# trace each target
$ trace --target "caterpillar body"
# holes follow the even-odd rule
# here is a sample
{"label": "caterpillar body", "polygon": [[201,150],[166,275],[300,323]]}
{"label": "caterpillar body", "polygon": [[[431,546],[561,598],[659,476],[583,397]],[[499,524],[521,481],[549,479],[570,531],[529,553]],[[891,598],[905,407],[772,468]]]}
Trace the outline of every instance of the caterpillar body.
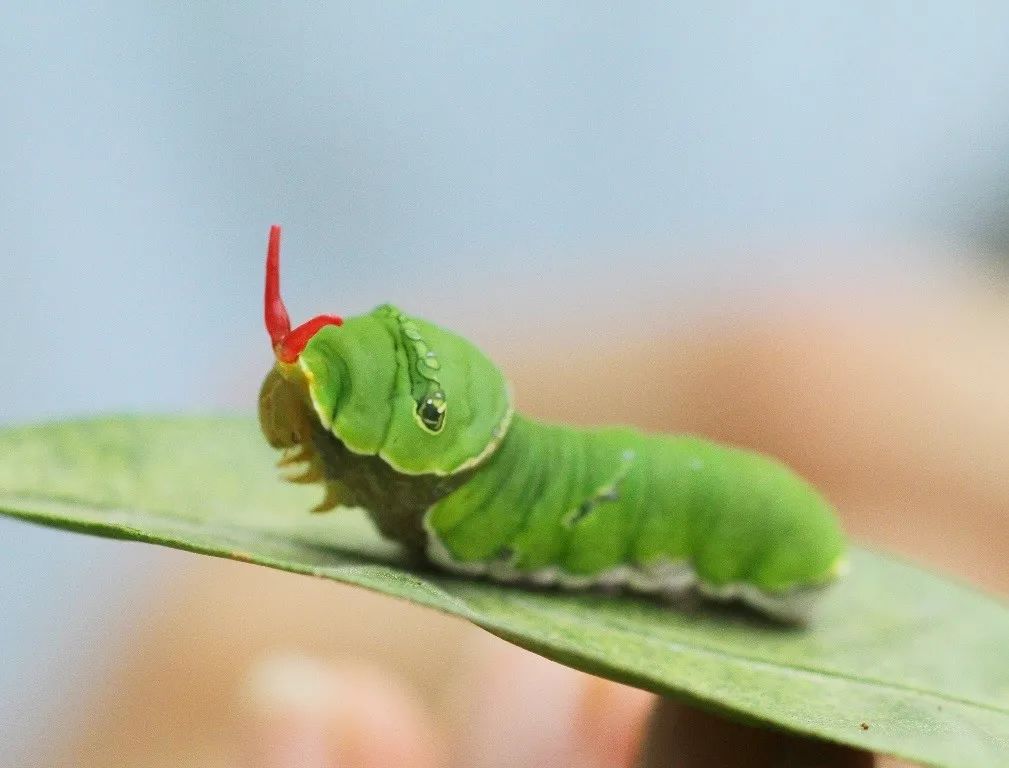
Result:
{"label": "caterpillar body", "polygon": [[326,496],[315,512],[342,506],[365,508],[382,534],[402,544],[409,552],[446,571],[500,581],[576,589],[612,586],[674,598],[692,591],[719,600],[740,600],[770,616],[789,621],[806,620],[818,596],[845,569],[844,538],[832,508],[810,485],[774,459],[689,436],[646,435],[629,428],[578,429],[541,423],[513,412],[508,384],[496,366],[469,341],[386,304],[355,318],[321,315],[292,330],[279,292],[279,227],[271,228],[268,251],[264,316],[277,361],[262,385],[259,400],[260,425],[270,445],[284,451],[280,465],[302,467],[290,480],[323,484]]}

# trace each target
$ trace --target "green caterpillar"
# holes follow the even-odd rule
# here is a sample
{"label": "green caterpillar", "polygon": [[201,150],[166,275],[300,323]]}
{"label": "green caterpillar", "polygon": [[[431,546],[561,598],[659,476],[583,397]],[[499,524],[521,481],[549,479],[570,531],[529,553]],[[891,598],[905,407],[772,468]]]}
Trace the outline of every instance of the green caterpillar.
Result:
{"label": "green caterpillar", "polygon": [[280,229],[271,228],[266,266],[265,319],[277,361],[263,383],[259,401],[260,423],[271,446],[285,450],[280,465],[303,464],[304,471],[290,481],[324,483],[326,496],[315,512],[341,506],[365,508],[383,535],[400,543],[410,552],[447,571],[501,581],[570,588],[618,587],[670,597],[692,592],[720,600],[741,600],[775,618],[800,621],[807,617],[817,595],[844,570],[844,539],[833,511],[816,491],[784,466],[764,456],[687,436],[649,436],[627,428],[577,429],[540,423],[513,412],[508,384],[493,363],[468,341],[386,304],[367,314],[345,320],[323,314],[292,330],[279,288]]}

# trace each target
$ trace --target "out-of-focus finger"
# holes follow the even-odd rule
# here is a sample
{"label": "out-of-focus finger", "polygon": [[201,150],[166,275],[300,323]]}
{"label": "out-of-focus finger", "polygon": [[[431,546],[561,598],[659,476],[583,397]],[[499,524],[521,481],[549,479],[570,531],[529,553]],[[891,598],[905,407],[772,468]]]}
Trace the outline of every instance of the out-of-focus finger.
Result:
{"label": "out-of-focus finger", "polygon": [[579,674],[580,692],[574,720],[575,743],[582,756],[571,765],[597,766],[601,768],[626,768],[636,764],[648,719],[657,697],[645,691],[588,675]]}
{"label": "out-of-focus finger", "polygon": [[247,725],[241,747],[247,768],[434,768],[442,764],[436,734],[415,697],[398,681],[384,671],[356,664],[333,665],[302,657],[278,656],[265,659],[250,670],[244,693]]}
{"label": "out-of-focus finger", "polygon": [[456,768],[526,768],[530,766],[566,766],[572,747],[572,713],[577,709],[578,681],[573,671],[489,637],[485,642],[477,642],[478,656],[462,678],[456,696],[456,722],[461,723],[450,764]]}
{"label": "out-of-focus finger", "polygon": [[587,675],[489,637],[469,674],[464,677],[466,689],[458,695],[466,699],[458,717],[466,723],[453,753],[452,765],[462,768],[523,768],[534,766],[593,768],[625,768],[632,765],[653,698],[647,693]]}

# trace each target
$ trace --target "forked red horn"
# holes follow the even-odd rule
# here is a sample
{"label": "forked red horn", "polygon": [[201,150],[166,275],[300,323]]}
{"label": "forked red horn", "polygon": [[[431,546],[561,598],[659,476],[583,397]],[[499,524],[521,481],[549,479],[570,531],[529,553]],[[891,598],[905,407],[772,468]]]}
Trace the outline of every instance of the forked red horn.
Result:
{"label": "forked red horn", "polygon": [[328,325],[343,325],[343,320],[339,316],[321,315],[313,318],[292,330],[289,316],[280,293],[280,246],[281,228],[277,225],[273,225],[270,230],[266,262],[266,274],[264,298],[264,314],[265,324],[275,353],[278,359],[286,363],[294,363],[316,332]]}

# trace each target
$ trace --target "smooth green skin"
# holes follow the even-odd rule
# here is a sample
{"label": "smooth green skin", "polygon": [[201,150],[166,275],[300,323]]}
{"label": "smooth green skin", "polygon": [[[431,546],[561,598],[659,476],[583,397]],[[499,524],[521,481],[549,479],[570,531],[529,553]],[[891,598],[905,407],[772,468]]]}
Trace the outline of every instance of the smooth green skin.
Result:
{"label": "smooth green skin", "polygon": [[[822,498],[807,484],[782,465],[758,454],[730,448],[692,437],[645,436],[631,429],[610,428],[585,430],[539,424],[516,416],[506,440],[474,478],[431,508],[429,524],[458,562],[490,561],[506,550],[512,565],[522,572],[557,565],[567,574],[592,576],[621,565],[646,566],[659,561],[688,562],[707,585],[750,584],[770,594],[831,579],[844,552],[844,540],[836,517]],[[588,502],[591,510],[574,521],[573,512]]]}
{"label": "smooth green skin", "polygon": [[426,321],[413,319],[427,345],[436,352],[441,367],[437,371],[448,400],[448,412],[443,429],[435,434],[418,423],[410,368],[404,339],[397,322],[389,314],[394,309],[385,305],[368,314],[347,319],[342,327],[328,326],[317,332],[301,354],[301,370],[310,372],[309,393],[319,419],[350,449],[358,454],[378,455],[403,474],[452,474],[481,454],[510,409],[507,385],[500,372],[473,344]]}
{"label": "smooth green skin", "polygon": [[[44,525],[113,538],[150,542],[358,585],[462,617],[514,643],[570,666],[752,721],[942,768],[988,768],[1009,764],[1009,604],[891,558],[853,547],[851,573],[825,595],[811,624],[802,630],[759,621],[735,611],[671,611],[649,599],[522,589],[410,568],[397,548],[378,536],[366,515],[354,509],[328,515],[304,514],[319,494],[316,488],[287,484],[262,469],[275,457],[253,420],[244,418],[122,418],[0,430],[0,513]],[[340,610],[336,593],[320,610]],[[13,572],[4,589],[21,589]],[[0,624],[16,633],[16,623]]]}
{"label": "smooth green skin", "polygon": [[[844,552],[844,538],[833,510],[806,482],[769,458],[689,437],[653,437],[628,429],[581,430],[539,424],[516,416],[501,445],[481,463],[475,476],[428,511],[428,529],[439,537],[454,561],[462,564],[501,559],[519,571],[528,572],[555,565],[570,575],[591,576],[620,565],[645,566],[661,561],[688,562],[706,585],[748,584],[770,594],[823,583],[835,576]],[[324,327],[308,344],[299,361],[310,401],[321,423],[354,452],[379,456],[397,470],[409,474],[453,474],[482,456],[500,433],[510,409],[506,380],[489,359],[469,342],[424,320],[410,318],[423,340],[423,348],[437,354],[439,379],[449,405],[443,429],[434,434],[416,418],[416,382],[406,350],[398,310],[386,305],[337,327]],[[592,510],[576,521],[576,511],[585,504]]]}

